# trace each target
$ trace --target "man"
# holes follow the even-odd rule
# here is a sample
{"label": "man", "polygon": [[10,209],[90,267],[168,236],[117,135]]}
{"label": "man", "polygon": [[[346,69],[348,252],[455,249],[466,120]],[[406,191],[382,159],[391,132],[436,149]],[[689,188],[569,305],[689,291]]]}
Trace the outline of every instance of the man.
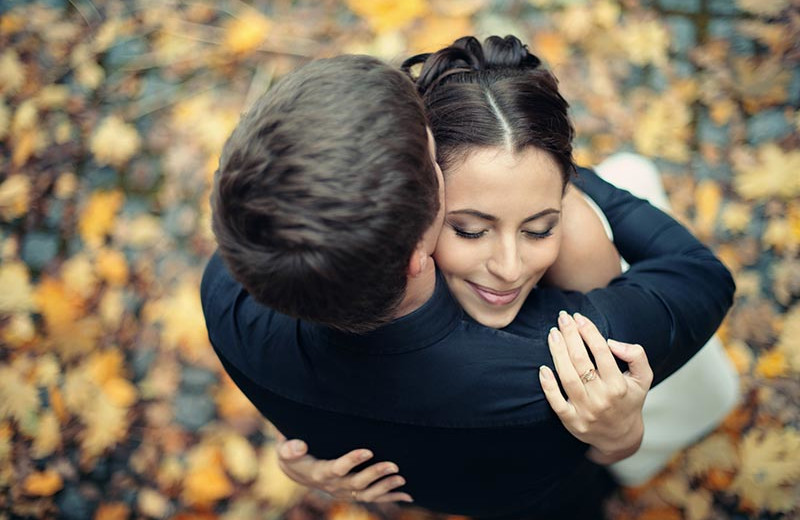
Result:
{"label": "man", "polygon": [[585,459],[586,445],[568,434],[548,405],[536,374],[536,367],[553,364],[546,347],[548,330],[559,310],[578,311],[596,323],[604,336],[645,345],[658,382],[682,365],[713,334],[731,303],[734,285],[726,269],[680,225],[648,204],[610,186],[588,171],[582,172],[582,187],[606,213],[621,252],[634,266],[608,288],[585,295],[543,288],[532,293],[514,322],[499,332],[463,318],[430,259],[441,224],[441,174],[433,159],[424,113],[410,81],[387,65],[368,57],[343,57],[314,62],[288,75],[246,114],[224,148],[212,203],[214,228],[220,248],[207,267],[201,290],[210,339],[226,370],[259,410],[287,435],[306,439],[318,458],[334,458],[354,445],[369,447],[376,456],[398,462],[416,503],[434,510],[482,517],[532,515],[564,517],[598,510],[599,468]]}

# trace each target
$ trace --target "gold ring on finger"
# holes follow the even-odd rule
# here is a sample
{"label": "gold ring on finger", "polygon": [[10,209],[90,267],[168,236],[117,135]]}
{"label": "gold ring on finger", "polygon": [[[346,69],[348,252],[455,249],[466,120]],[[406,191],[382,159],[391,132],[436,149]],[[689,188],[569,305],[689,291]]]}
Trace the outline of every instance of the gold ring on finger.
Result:
{"label": "gold ring on finger", "polygon": [[597,373],[595,369],[596,368],[588,368],[580,377],[581,380],[584,384],[597,378]]}
{"label": "gold ring on finger", "polygon": [[358,501],[358,491],[352,490],[351,489],[351,494],[352,498],[354,501]]}

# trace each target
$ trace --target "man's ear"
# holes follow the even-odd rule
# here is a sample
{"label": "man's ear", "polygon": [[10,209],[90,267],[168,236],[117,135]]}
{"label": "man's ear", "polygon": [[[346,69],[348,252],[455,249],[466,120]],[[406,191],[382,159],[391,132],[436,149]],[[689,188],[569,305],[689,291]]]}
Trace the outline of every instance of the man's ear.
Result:
{"label": "man's ear", "polygon": [[427,267],[427,264],[430,259],[430,256],[425,247],[424,241],[420,241],[411,256],[408,264],[407,273],[409,277],[416,277],[423,273]]}

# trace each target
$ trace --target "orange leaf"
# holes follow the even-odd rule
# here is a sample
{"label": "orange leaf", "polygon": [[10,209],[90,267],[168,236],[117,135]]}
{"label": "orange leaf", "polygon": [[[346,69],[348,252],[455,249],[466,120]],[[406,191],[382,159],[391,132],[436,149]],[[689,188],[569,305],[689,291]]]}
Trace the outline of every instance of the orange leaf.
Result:
{"label": "orange leaf", "polygon": [[218,501],[229,496],[233,491],[233,486],[225,473],[219,460],[215,457],[199,466],[190,468],[184,481],[183,498],[187,503],[197,506],[209,506]]}
{"label": "orange leaf", "polygon": [[712,490],[722,491],[728,488],[733,480],[734,472],[722,470],[717,468],[713,468],[709,470],[706,480],[708,488]]}
{"label": "orange leaf", "polygon": [[86,244],[93,248],[101,246],[106,237],[112,230],[117,213],[124,201],[124,194],[118,190],[111,191],[101,191],[92,193],[89,201],[82,211],[78,224],[79,233]]}
{"label": "orange leaf", "polygon": [[119,502],[114,502],[110,503],[104,503],[99,506],[95,513],[94,520],[127,520],[130,515],[130,509],[125,503]]}
{"label": "orange leaf", "polygon": [[390,0],[347,0],[348,7],[356,14],[366,20],[378,34],[389,32],[400,28],[425,14],[429,10],[425,0],[408,0],[401,2]]}
{"label": "orange leaf", "polygon": [[766,378],[773,378],[786,375],[789,367],[785,355],[780,350],[774,350],[760,356],[756,366],[756,372]]}
{"label": "orange leaf", "polygon": [[103,390],[111,402],[117,406],[125,408],[129,407],[135,403],[138,398],[138,392],[135,386],[129,380],[119,377],[107,380],[102,386]]}
{"label": "orange leaf", "polygon": [[52,470],[45,470],[47,471],[33,473],[27,477],[23,483],[23,489],[26,494],[34,496],[51,496],[63,488],[63,479],[58,473]]}
{"label": "orange leaf", "polygon": [[253,52],[266,38],[269,33],[271,25],[270,20],[254,9],[244,14],[233,19],[228,23],[225,29],[225,37],[223,45],[228,51],[238,54],[243,54]]}
{"label": "orange leaf", "polygon": [[[141,140],[135,127],[127,124],[117,116],[113,115],[104,119],[91,139],[90,148],[98,164],[103,165],[109,164],[113,166],[120,167],[129,161],[139,150],[141,146]],[[92,71],[91,75],[86,73],[87,78],[91,77],[90,84],[95,80],[95,69],[84,69]]]}
{"label": "orange leaf", "polygon": [[722,200],[722,191],[718,183],[712,180],[703,180],[697,184],[695,195],[696,209],[695,225],[697,232],[703,237],[707,237],[712,234]]}
{"label": "orange leaf", "polygon": [[127,281],[129,273],[127,263],[125,257],[120,251],[105,248],[98,251],[95,262],[97,272],[101,278],[111,285],[116,286],[124,285]]}

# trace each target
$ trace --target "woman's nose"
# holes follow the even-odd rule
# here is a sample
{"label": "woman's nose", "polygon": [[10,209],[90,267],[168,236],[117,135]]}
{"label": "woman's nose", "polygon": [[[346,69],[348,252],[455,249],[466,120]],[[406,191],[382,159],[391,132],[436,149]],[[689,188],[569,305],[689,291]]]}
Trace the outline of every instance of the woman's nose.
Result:
{"label": "woman's nose", "polygon": [[511,284],[515,282],[520,278],[522,269],[522,263],[517,245],[515,240],[504,240],[496,247],[487,263],[487,268],[489,272],[504,282]]}

